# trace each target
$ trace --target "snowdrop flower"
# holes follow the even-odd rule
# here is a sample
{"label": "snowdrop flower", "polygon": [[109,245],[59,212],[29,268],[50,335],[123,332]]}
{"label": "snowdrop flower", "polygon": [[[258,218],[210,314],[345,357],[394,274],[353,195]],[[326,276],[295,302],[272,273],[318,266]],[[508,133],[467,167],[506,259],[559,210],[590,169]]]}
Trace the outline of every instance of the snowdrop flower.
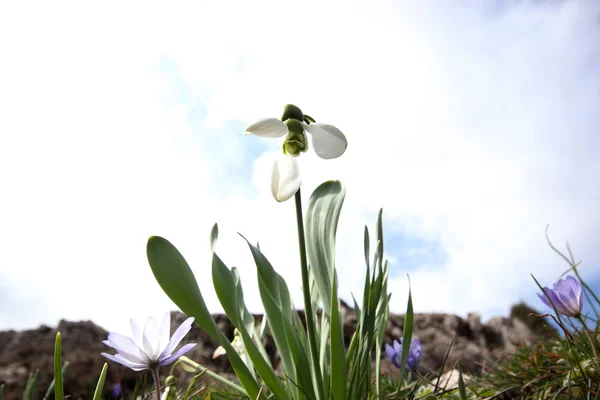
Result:
{"label": "snowdrop flower", "polygon": [[152,317],[148,318],[143,328],[134,320],[130,321],[133,339],[117,333],[109,333],[108,340],[103,341],[104,344],[116,350],[117,354],[113,355],[105,353],[100,354],[112,361],[119,363],[135,371],[139,371],[147,369],[154,370],[158,367],[168,365],[193,348],[197,343],[186,344],[173,354],[173,352],[186,334],[190,331],[194,318],[190,317],[183,322],[170,338],[170,316],[168,312],[163,318],[159,329],[156,319]]}
{"label": "snowdrop flower", "polygon": [[[538,297],[549,307],[552,308],[552,303],[557,311],[562,314],[571,317],[576,317],[580,315],[583,305],[582,287],[580,282],[570,275],[564,279],[560,279],[553,285],[553,289],[544,286],[543,291],[546,295],[542,295],[538,293]],[[548,297],[551,301],[551,304],[548,300]]]}
{"label": "snowdrop flower", "polygon": [[[237,328],[235,328],[234,331],[234,338],[231,344],[239,355],[243,355],[245,351],[245,347],[244,346],[243,341]],[[220,356],[226,354],[226,353],[225,349],[221,346],[219,346],[215,351],[213,354],[212,358],[215,359]]]}
{"label": "snowdrop flower", "polygon": [[278,155],[273,167],[271,181],[271,190],[275,199],[280,202],[286,201],[297,192],[301,184],[300,170],[296,158],[302,153],[307,151],[309,147],[306,132],[310,134],[312,146],[316,154],[323,159],[330,159],[339,157],[346,151],[347,141],[343,133],[337,128],[331,125],[317,123],[310,116],[306,115],[296,106],[289,104],[285,106],[281,120],[274,118],[261,119],[245,127],[245,135],[253,135],[270,138],[279,138],[285,136],[282,147],[282,154]]}
{"label": "snowdrop flower", "polygon": [[[412,339],[409,350],[406,366],[409,371],[413,371],[417,368],[421,358],[422,354],[422,348],[419,339],[415,338],[416,339]],[[400,338],[400,341],[394,340],[393,347],[386,343],[385,347],[386,355],[393,363],[397,368],[401,368],[402,354],[403,338]]]}

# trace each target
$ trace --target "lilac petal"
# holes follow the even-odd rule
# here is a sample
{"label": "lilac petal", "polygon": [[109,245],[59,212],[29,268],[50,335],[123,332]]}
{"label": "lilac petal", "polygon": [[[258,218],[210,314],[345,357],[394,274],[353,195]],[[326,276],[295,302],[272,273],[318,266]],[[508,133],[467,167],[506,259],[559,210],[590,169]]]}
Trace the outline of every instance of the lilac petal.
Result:
{"label": "lilac petal", "polygon": [[148,356],[138,347],[132,339],[117,333],[109,333],[108,338],[108,345],[114,349],[119,353],[128,359],[135,363],[142,364],[148,364],[150,360]]}
{"label": "lilac petal", "polygon": [[159,365],[162,366],[168,365],[190,350],[198,344],[195,343],[190,343],[185,345],[174,354],[163,359],[159,361]]}
{"label": "lilac petal", "polygon": [[[537,293],[537,294],[540,299],[547,307],[552,308],[551,304],[550,303],[546,297],[545,295]],[[546,287],[542,289],[545,291],[546,289],[550,290],[550,289]]]}
{"label": "lilac petal", "polygon": [[410,349],[417,359],[420,361],[420,359],[422,355],[422,347],[419,339],[416,338],[412,340]]}
{"label": "lilac petal", "polygon": [[115,355],[113,355],[106,353],[101,353],[101,355],[112,361],[116,362],[129,368],[135,371],[140,371],[146,369],[148,369],[148,366],[144,364],[131,362],[119,354]]}
{"label": "lilac petal", "polygon": [[179,344],[185,335],[189,332],[194,321],[194,317],[190,317],[184,321],[177,329],[174,333],[169,342],[161,354],[159,359],[163,359],[171,355],[174,350]]}
{"label": "lilac petal", "polygon": [[550,289],[546,287],[544,287],[543,292],[548,296],[540,296],[548,307],[552,308],[552,304],[558,309],[562,304],[561,300],[556,296],[555,292]]}
{"label": "lilac petal", "polygon": [[401,338],[400,341],[394,340],[393,344],[394,348],[394,349],[397,353],[401,353],[402,351],[402,346],[403,338]]}
{"label": "lilac petal", "polygon": [[565,285],[570,289],[577,295],[581,295],[582,291],[582,286],[580,282],[572,276],[571,277],[570,275],[566,277],[564,285]]}
{"label": "lilac petal", "polygon": [[560,300],[562,304],[562,309],[561,313],[570,316],[575,316],[579,314],[581,310],[578,308],[579,300],[573,291],[570,289],[568,293],[558,292],[557,295]]}
{"label": "lilac petal", "polygon": [[391,361],[396,353],[392,347],[390,345],[386,343],[385,346],[385,351],[387,356]]}
{"label": "lilac petal", "polygon": [[419,361],[415,355],[413,354],[409,354],[409,356],[407,360],[407,369],[410,370],[416,370],[416,369],[418,365]]}

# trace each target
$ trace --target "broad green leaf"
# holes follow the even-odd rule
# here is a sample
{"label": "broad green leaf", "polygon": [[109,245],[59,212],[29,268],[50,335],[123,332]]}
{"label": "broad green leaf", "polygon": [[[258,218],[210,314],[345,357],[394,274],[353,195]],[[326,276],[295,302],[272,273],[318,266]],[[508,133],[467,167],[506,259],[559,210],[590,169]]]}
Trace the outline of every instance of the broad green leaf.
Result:
{"label": "broad green leaf", "polygon": [[157,281],[167,295],[184,313],[195,317],[195,322],[208,333],[215,342],[224,348],[238,378],[250,397],[256,397],[259,390],[258,384],[245,364],[226,337],[221,331],[212,317],[201,294],[195,278],[187,262],[178,250],[166,239],[156,236],[151,236],[147,245],[147,255],[150,266]]}
{"label": "broad green leaf", "polygon": [[235,281],[234,277],[229,269],[218,256],[217,254],[213,252],[212,263],[212,275],[214,288],[218,298],[226,314],[229,318],[234,326],[237,328],[241,325],[241,319],[237,303],[237,292],[235,286]]}
{"label": "broad green leaf", "polygon": [[[266,385],[278,399],[288,399],[285,389],[276,376],[272,366],[265,360],[253,341],[251,335],[248,331],[247,327],[244,323],[240,314],[240,309],[245,308],[238,304],[236,282],[235,276],[220,259],[216,253],[213,253],[213,278],[215,289],[226,314],[230,317],[230,319],[241,335],[246,352],[254,366]],[[252,329],[253,331],[253,324],[250,324]]]}
{"label": "broad green leaf", "polygon": [[307,349],[304,343],[306,339],[302,337],[302,332],[298,325],[300,324],[297,313],[291,303],[290,293],[284,280],[273,268],[268,260],[259,249],[247,241],[257,267],[257,274],[260,294],[265,310],[265,314],[274,340],[281,357],[287,379],[291,379],[297,387],[295,398],[302,398],[302,394],[311,399],[316,399],[313,385]]}
{"label": "broad green leaf", "polygon": [[254,316],[250,313],[245,304],[241,281],[238,269],[232,266],[231,271],[234,278],[236,293],[236,297],[238,304],[238,308],[240,315],[241,321],[245,328],[253,338],[255,338],[254,342],[256,346],[265,360],[272,369],[272,367],[270,359],[261,340],[262,336],[256,329]]}
{"label": "broad green leaf", "polygon": [[306,240],[309,263],[315,278],[325,312],[330,316],[332,307],[331,296],[333,273],[335,266],[335,240],[338,221],[345,196],[345,187],[338,181],[327,181],[320,185],[312,194],[309,200],[306,216]]}
{"label": "broad green leaf", "polygon": [[334,270],[333,284],[331,298],[333,306],[331,310],[330,348],[331,356],[331,393],[333,400],[346,400],[346,380],[347,376],[345,346],[344,346],[343,323],[340,313],[340,309],[337,286],[337,275]]}
{"label": "broad green leaf", "polygon": [[102,400],[103,398],[102,394],[103,392],[105,380],[107,375],[107,371],[108,365],[107,363],[104,363],[98,382],[94,393],[93,400]]}

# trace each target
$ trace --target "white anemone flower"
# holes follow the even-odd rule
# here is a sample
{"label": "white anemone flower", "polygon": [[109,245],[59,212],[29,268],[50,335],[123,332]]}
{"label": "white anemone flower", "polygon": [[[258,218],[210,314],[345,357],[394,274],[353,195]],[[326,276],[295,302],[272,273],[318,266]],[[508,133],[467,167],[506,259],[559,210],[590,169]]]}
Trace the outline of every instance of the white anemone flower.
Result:
{"label": "white anemone flower", "polygon": [[149,317],[146,321],[143,328],[134,320],[130,320],[133,339],[117,333],[109,333],[108,340],[103,341],[104,344],[116,350],[117,354],[113,355],[105,353],[100,353],[106,358],[123,365],[135,371],[139,371],[147,369],[153,370],[161,366],[168,365],[193,348],[197,343],[186,344],[173,354],[174,351],[186,334],[190,331],[194,318],[190,317],[183,322],[170,338],[170,314],[166,313],[159,328],[155,317]]}
{"label": "white anemone flower", "polygon": [[302,181],[299,167],[296,157],[308,150],[308,143],[306,132],[310,134],[312,146],[317,156],[323,159],[331,159],[339,157],[344,153],[347,147],[347,140],[343,133],[337,128],[332,125],[317,123],[310,117],[303,114],[299,108],[289,104],[285,107],[282,119],[268,118],[259,120],[245,127],[245,135],[253,135],[270,138],[279,138],[285,136],[282,148],[284,154],[279,154],[274,163],[271,179],[271,190],[274,198],[280,202],[286,201],[294,195],[300,187]]}

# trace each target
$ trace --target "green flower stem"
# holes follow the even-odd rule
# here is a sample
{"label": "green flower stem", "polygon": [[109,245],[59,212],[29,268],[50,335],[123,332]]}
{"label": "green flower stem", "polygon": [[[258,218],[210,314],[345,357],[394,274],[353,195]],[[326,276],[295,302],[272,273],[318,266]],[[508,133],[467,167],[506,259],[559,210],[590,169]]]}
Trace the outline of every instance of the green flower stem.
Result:
{"label": "green flower stem", "polygon": [[211,378],[217,381],[226,385],[230,388],[244,395],[248,395],[247,394],[246,390],[242,387],[215,373],[211,371],[207,368],[199,364],[185,356],[179,357],[178,363],[185,364],[185,366],[193,368],[202,374],[205,374]]}
{"label": "green flower stem", "polygon": [[310,350],[312,358],[312,362],[317,382],[317,394],[323,395],[323,382],[320,368],[319,355],[316,339],[316,327],[315,329],[311,300],[308,265],[305,238],[301,197],[301,192],[299,188],[295,195],[296,214],[298,231],[298,235],[300,256],[302,277],[302,283],[304,298],[305,319],[306,321]]}
{"label": "green flower stem", "polygon": [[155,384],[156,388],[156,400],[161,400],[160,385],[160,380],[158,371],[158,367],[151,369]]}
{"label": "green flower stem", "polygon": [[600,360],[598,357],[598,355],[595,342],[594,341],[590,334],[590,332],[581,314],[576,318],[583,324],[583,329],[585,332],[591,345],[594,355],[594,365],[595,363],[597,369],[600,370],[600,368],[599,364]]}

